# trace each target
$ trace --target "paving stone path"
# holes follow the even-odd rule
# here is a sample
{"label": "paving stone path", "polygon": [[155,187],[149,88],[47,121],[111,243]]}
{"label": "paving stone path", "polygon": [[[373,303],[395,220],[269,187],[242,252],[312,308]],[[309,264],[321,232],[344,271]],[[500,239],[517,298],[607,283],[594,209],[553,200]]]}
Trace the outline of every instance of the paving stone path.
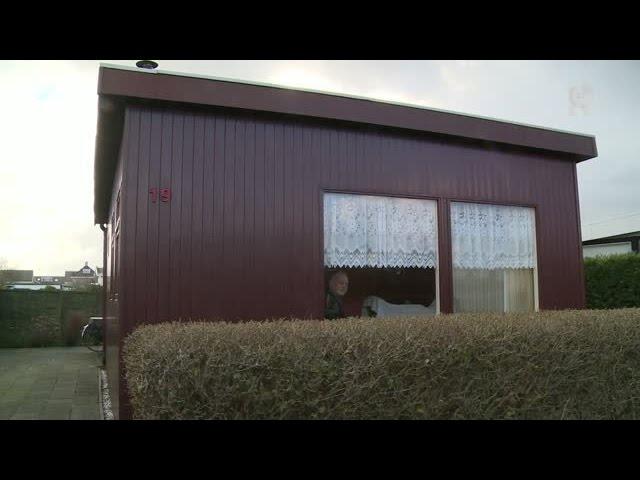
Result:
{"label": "paving stone path", "polygon": [[68,420],[100,420],[98,369],[100,362],[100,354],[92,352],[84,347],[54,347],[48,348],[0,349],[0,420]]}

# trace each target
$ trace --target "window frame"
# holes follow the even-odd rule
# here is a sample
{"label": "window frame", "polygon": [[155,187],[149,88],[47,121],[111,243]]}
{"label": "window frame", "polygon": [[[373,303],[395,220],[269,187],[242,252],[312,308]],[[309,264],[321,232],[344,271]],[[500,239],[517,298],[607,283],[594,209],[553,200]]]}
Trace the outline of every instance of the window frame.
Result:
{"label": "window frame", "polygon": [[[442,246],[441,222],[440,213],[441,204],[445,199],[441,197],[429,195],[411,194],[399,194],[376,190],[361,190],[341,189],[320,187],[318,197],[318,203],[320,212],[319,219],[320,242],[319,246],[320,254],[320,267],[319,271],[324,279],[324,270],[326,267],[324,263],[324,195],[328,193],[386,197],[408,199],[427,200],[434,201],[436,206],[436,228],[437,258],[435,269],[435,303],[436,301],[435,315],[441,315],[441,302],[440,273],[442,258],[441,252]],[[321,305],[324,306],[325,301],[324,296],[324,291],[321,291],[322,301]],[[449,241],[448,247],[450,251],[451,246]]]}
{"label": "window frame", "polygon": [[[453,310],[454,306],[454,302],[453,267],[453,254],[452,250],[453,240],[452,242],[453,235],[451,221],[451,217],[452,203],[464,203],[488,205],[529,208],[533,210],[533,234],[534,238],[533,245],[534,262],[533,273],[533,280],[534,312],[540,311],[539,302],[539,279],[538,268],[539,270],[538,245],[539,239],[537,226],[539,222],[538,205],[514,202],[499,202],[495,201],[470,199],[466,198],[462,199],[448,197],[446,198],[449,208],[448,214],[449,216],[449,238],[448,245],[450,256],[451,280],[451,291],[452,313],[457,313]],[[505,290],[503,293],[503,313],[508,313],[506,310],[506,285],[503,281],[503,287]]]}

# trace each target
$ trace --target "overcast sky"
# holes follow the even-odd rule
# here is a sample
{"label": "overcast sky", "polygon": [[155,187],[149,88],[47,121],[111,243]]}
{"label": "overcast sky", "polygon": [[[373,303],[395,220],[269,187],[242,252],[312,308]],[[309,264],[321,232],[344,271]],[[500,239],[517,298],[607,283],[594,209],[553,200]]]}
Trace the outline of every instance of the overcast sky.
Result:
{"label": "overcast sky", "polygon": [[[640,61],[176,61],[158,60],[160,69],[309,88],[402,102],[595,135],[599,157],[578,164],[578,177],[583,239],[640,230],[640,196],[637,185],[640,178]],[[0,262],[9,268],[34,270],[37,275],[63,275],[65,270],[79,269],[87,260],[91,266],[102,266],[102,235],[99,227],[93,225],[93,167],[97,114],[97,75],[100,61],[0,61]],[[135,60],[103,60],[107,63],[135,66]]]}

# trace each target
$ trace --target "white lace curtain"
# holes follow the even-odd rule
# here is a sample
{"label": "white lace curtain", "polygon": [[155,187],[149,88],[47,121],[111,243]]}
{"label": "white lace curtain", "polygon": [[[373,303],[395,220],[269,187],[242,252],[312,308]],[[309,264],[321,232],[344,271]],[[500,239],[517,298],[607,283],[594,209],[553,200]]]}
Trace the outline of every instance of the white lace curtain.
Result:
{"label": "white lace curtain", "polygon": [[324,247],[325,265],[332,267],[426,267],[435,268],[437,264],[437,210],[435,201],[427,200],[361,195],[326,193],[324,197]]}
{"label": "white lace curtain", "polygon": [[454,268],[480,269],[535,268],[535,217],[533,208],[466,203],[451,203],[452,252]]}

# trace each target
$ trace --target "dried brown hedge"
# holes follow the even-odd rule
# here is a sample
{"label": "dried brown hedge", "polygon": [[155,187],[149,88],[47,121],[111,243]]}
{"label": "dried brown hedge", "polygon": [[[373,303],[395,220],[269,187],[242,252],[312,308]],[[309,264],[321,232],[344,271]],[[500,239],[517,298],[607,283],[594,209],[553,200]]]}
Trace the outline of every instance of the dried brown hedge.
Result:
{"label": "dried brown hedge", "polygon": [[550,311],[531,314],[499,314],[445,315],[434,318],[373,319],[349,319],[337,321],[278,321],[235,324],[212,322],[174,323],[141,327],[126,339],[124,353],[126,376],[136,419],[509,419],[634,419],[640,417],[640,308],[603,311]]}

